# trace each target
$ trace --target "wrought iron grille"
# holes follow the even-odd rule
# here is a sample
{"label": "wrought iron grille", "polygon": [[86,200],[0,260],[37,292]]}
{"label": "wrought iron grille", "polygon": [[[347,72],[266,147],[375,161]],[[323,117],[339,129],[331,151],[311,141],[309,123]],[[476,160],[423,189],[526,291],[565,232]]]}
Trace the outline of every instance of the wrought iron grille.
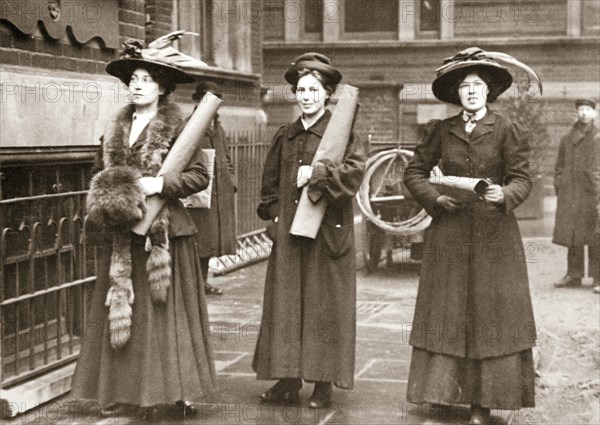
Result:
{"label": "wrought iron grille", "polygon": [[1,370],[2,387],[5,388],[73,360],[78,353],[80,340],[85,330],[86,306],[95,277],[95,252],[86,245],[84,207],[89,167],[88,163],[53,165],[25,165],[3,166],[1,173],[2,196],[9,199],[0,199],[0,221],[2,232],[0,236],[0,305]]}
{"label": "wrought iron grille", "polygon": [[[0,170],[0,378],[1,388],[8,388],[76,359],[82,338],[95,330],[86,326],[86,319],[96,275],[96,260],[101,248],[90,241],[92,232],[86,232],[85,200],[90,176],[89,172],[94,152],[91,150],[83,153],[43,151],[33,155],[28,152],[16,156],[21,160],[2,164]],[[263,140],[264,132],[257,130],[228,133],[229,147],[237,178],[238,188],[236,199],[236,234],[241,235],[238,246],[247,250],[248,234],[254,235],[265,226],[256,215],[263,164],[269,144]],[[256,256],[241,255],[239,262],[246,264],[256,260]]]}

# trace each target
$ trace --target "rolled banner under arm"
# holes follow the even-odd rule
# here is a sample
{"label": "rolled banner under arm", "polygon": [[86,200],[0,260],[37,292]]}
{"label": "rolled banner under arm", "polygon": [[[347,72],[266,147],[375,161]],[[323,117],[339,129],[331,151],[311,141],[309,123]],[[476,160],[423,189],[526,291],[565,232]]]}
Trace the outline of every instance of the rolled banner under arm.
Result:
{"label": "rolled banner under arm", "polygon": [[[202,140],[202,136],[208,128],[221,102],[221,100],[211,92],[207,92],[190,118],[171,148],[163,162],[157,176],[167,172],[174,172],[179,173],[185,170]],[[165,199],[158,196],[152,196],[147,199],[147,210],[146,214],[142,220],[134,225],[131,230],[135,233],[140,235],[145,236],[165,203]]]}
{"label": "rolled banner under arm", "polygon": [[[351,134],[358,103],[358,88],[346,84],[343,89],[338,102],[317,149],[312,164],[324,159],[336,162],[342,162]],[[308,189],[305,185],[290,230],[291,234],[315,239],[323,219],[327,206],[326,198],[322,197],[317,203],[313,203],[308,196]]]}

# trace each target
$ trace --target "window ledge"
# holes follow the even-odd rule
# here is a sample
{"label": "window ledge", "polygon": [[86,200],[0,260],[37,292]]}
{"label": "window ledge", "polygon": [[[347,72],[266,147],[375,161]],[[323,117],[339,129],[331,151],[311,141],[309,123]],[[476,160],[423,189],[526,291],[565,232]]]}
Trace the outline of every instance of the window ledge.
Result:
{"label": "window ledge", "polygon": [[477,38],[469,37],[465,38],[439,39],[405,40],[343,40],[330,42],[300,41],[287,42],[285,41],[266,41],[262,44],[265,50],[274,50],[284,48],[302,48],[306,49],[311,48],[315,49],[330,48],[369,48],[367,49],[378,48],[417,47],[430,47],[451,46],[462,47],[467,44],[474,45],[481,47],[500,44],[507,45],[522,45],[526,44],[539,46],[545,44],[556,44],[557,42],[569,44],[575,44],[598,43],[598,37],[591,35],[578,37],[562,36],[510,37]]}
{"label": "window ledge", "polygon": [[243,81],[251,83],[259,83],[261,76],[260,74],[248,73],[216,67],[207,66],[209,67],[203,68],[193,69],[181,68],[187,73],[195,77],[206,77],[220,79],[239,81]]}

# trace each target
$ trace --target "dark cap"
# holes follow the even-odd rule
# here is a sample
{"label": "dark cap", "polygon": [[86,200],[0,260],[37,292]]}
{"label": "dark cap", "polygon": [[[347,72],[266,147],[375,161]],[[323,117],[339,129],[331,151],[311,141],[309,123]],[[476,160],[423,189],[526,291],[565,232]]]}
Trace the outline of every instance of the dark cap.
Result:
{"label": "dark cap", "polygon": [[199,83],[196,87],[195,91],[192,95],[192,99],[196,102],[199,102],[204,96],[208,92],[212,92],[216,97],[222,98],[222,93],[219,87],[219,85],[212,81],[204,81]]}
{"label": "dark cap", "polygon": [[331,64],[331,60],[326,56],[320,53],[314,52],[308,52],[297,57],[285,73],[284,77],[288,82],[294,86],[297,84],[299,76],[299,72],[304,69],[314,70],[320,72],[329,83],[336,85],[341,81],[342,75],[340,71]]}
{"label": "dark cap", "polygon": [[585,105],[589,106],[594,109],[596,108],[596,101],[595,103],[592,99],[586,98],[580,98],[575,101],[575,105],[576,109],[580,107],[581,106]]}

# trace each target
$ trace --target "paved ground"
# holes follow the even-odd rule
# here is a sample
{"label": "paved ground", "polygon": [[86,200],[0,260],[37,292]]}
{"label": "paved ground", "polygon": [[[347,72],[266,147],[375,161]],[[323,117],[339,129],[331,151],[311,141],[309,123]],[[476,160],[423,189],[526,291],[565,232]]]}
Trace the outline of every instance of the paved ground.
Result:
{"label": "paved ground", "polygon": [[[385,424],[462,423],[467,419],[467,410],[451,411],[451,416],[405,403],[406,387],[410,357],[410,347],[407,343],[407,327],[412,319],[418,279],[418,266],[400,263],[398,256],[393,265],[368,275],[362,270],[359,274],[357,316],[356,388],[352,391],[334,390],[334,407],[315,411],[305,406],[312,391],[312,384],[306,384],[301,393],[303,407],[275,407],[258,404],[258,396],[273,383],[257,381],[250,367],[260,319],[264,277],[266,262],[212,280],[212,284],[224,289],[225,296],[209,298],[209,312],[211,320],[212,338],[221,390],[214,403],[199,407],[199,417],[185,421],[191,424],[366,424],[381,425]],[[96,423],[105,424],[134,423],[129,417],[101,419],[94,410],[81,412],[67,409],[68,401],[67,397],[16,419],[10,423],[66,423],[73,424]]]}
{"label": "paved ground", "polygon": [[[317,411],[309,409],[306,404],[313,385],[305,385],[301,392],[303,405],[299,407],[275,407],[258,404],[258,397],[272,383],[256,381],[251,364],[260,318],[266,262],[221,277],[212,278],[210,283],[225,290],[225,296],[209,298],[212,338],[221,390],[214,403],[199,406],[199,416],[185,421],[191,424],[339,424],[365,425],[404,424],[465,424],[468,420],[467,408],[441,412],[408,404],[405,400],[410,355],[407,328],[412,318],[418,283],[418,266],[404,263],[396,256],[392,265],[385,268],[384,260],[379,270],[370,275],[361,269],[358,278],[356,382],[354,391],[334,390],[334,407]],[[558,334],[563,323],[582,310],[569,311],[571,306],[579,304],[585,310],[578,323],[572,323],[575,329],[597,329],[600,316],[600,304],[588,288],[558,292],[550,284],[559,277],[566,262],[566,251],[552,245],[548,239],[552,226],[552,219],[541,220],[521,222],[526,248],[534,306],[541,333],[542,358],[548,360],[550,352],[556,361],[556,350],[544,335]],[[555,406],[565,384],[550,379],[561,371],[560,361],[553,363],[555,370],[542,375],[538,408],[511,416],[508,411],[494,411],[494,424],[514,423],[523,424],[574,424],[573,420],[564,423],[562,412]],[[9,424],[34,423],[87,424],[92,423],[111,424],[134,423],[129,417],[101,419],[95,411],[76,412],[67,410],[68,396],[49,405],[13,420]],[[586,373],[599,373],[591,358],[588,371],[580,370],[578,380],[573,379],[573,386],[581,385]],[[591,411],[586,417],[593,421],[598,417],[593,402],[598,403],[598,396],[591,395]],[[574,360],[582,358],[578,347],[569,348]],[[596,347],[589,350],[597,352],[597,332],[591,338]],[[559,306],[560,314],[553,313],[554,305]],[[551,198],[547,205],[551,211],[554,202]]]}

